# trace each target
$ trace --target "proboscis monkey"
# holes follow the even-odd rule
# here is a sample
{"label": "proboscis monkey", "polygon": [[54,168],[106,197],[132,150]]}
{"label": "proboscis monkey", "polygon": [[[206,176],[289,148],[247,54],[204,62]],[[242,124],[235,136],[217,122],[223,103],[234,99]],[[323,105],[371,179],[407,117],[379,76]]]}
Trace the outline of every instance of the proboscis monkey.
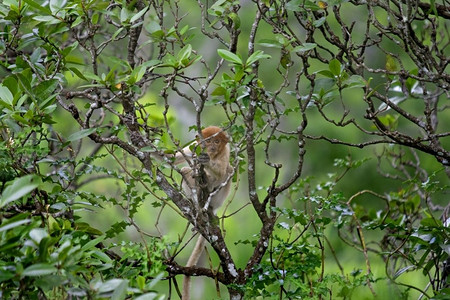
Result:
{"label": "proboscis monkey", "polygon": [[[229,162],[230,154],[229,139],[227,135],[221,128],[215,126],[211,126],[202,130],[200,140],[196,141],[203,151],[198,157],[198,161],[203,167],[206,179],[206,189],[210,194],[204,206],[216,213],[230,192],[231,184],[231,177],[233,169]],[[198,185],[198,181],[195,177],[196,172],[190,167],[185,166],[181,170],[183,180],[182,187],[187,197],[194,201],[199,201],[199,193],[201,189]],[[187,262],[186,266],[189,267],[196,265],[205,245],[205,238],[199,235],[193,251]],[[192,150],[188,147],[183,149],[183,153],[177,153],[175,157],[175,164],[181,163],[186,159],[191,159],[193,156]],[[185,275],[183,286],[182,300],[190,300],[190,277]],[[196,203],[197,207],[202,208],[200,204]]]}

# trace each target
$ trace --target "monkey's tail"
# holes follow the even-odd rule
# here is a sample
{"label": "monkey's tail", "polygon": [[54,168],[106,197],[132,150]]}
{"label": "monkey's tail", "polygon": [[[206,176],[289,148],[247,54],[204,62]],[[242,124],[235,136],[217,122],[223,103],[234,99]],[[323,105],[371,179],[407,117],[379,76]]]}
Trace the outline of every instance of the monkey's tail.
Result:
{"label": "monkey's tail", "polygon": [[[203,251],[203,249],[205,245],[205,240],[203,236],[199,235],[195,246],[191,255],[190,256],[186,265],[186,267],[191,267],[196,265]],[[190,300],[190,284],[191,280],[190,276],[185,276],[184,279],[183,283],[183,287],[182,300]]]}

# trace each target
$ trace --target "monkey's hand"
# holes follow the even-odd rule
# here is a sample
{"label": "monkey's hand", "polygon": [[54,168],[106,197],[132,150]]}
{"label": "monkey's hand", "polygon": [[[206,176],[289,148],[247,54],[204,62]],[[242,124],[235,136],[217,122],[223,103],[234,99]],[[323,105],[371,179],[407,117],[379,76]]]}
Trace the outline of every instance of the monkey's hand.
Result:
{"label": "monkey's hand", "polygon": [[208,154],[206,153],[200,153],[198,156],[198,162],[201,164],[207,164],[210,160],[210,158]]}

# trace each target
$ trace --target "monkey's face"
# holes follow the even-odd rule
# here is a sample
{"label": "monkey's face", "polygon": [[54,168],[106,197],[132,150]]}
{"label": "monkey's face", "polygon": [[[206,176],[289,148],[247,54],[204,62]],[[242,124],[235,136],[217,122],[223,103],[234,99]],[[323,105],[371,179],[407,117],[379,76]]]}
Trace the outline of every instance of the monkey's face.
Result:
{"label": "monkey's face", "polygon": [[221,128],[213,126],[210,126],[202,130],[202,135],[203,139],[202,144],[206,152],[211,159],[214,159],[225,151],[226,144],[228,143],[228,136],[223,132]]}
{"label": "monkey's face", "polygon": [[224,150],[223,147],[224,149],[226,143],[219,138],[213,138],[209,139],[206,139],[204,143],[207,154],[213,159]]}

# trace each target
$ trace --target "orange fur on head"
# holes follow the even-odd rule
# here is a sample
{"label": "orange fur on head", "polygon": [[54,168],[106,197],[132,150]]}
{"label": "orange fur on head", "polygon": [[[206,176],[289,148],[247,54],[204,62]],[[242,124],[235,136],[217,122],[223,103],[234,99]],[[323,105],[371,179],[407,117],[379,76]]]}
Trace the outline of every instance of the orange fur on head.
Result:
{"label": "orange fur on head", "polygon": [[229,140],[227,135],[220,127],[214,126],[210,126],[202,130],[202,137],[205,139],[214,135],[215,135],[214,138],[217,138],[226,143],[228,143]]}
{"label": "orange fur on head", "polygon": [[202,143],[206,149],[207,154],[209,155],[211,159],[214,159],[224,153],[225,153],[225,148],[229,140],[228,136],[222,129],[216,126],[210,126],[202,130],[202,136],[203,140]]}

